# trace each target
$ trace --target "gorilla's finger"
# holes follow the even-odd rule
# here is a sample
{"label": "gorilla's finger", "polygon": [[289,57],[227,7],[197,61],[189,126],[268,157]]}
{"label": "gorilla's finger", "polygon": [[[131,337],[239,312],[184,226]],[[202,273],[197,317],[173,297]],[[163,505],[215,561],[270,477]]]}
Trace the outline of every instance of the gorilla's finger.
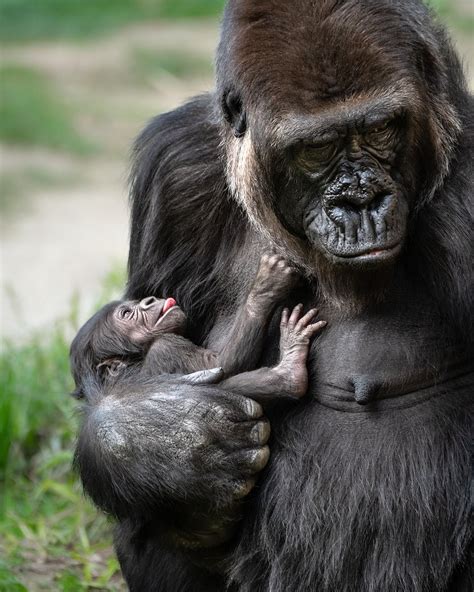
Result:
{"label": "gorilla's finger", "polygon": [[271,430],[269,421],[266,418],[258,421],[246,421],[237,423],[233,425],[228,434],[228,437],[221,440],[221,444],[226,448],[246,448],[257,445],[258,446],[264,446],[268,441]]}
{"label": "gorilla's finger", "polygon": [[267,465],[270,455],[270,448],[267,446],[264,447],[239,451],[232,454],[229,459],[240,471],[247,475],[252,475],[261,471]]}

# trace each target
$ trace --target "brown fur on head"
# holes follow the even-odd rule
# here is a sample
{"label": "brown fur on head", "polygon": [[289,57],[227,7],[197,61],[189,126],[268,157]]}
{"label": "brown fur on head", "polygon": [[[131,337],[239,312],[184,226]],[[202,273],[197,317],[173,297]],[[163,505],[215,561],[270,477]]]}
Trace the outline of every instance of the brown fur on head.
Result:
{"label": "brown fur on head", "polygon": [[[305,235],[305,230],[289,223],[279,208],[278,195],[284,191],[296,199],[303,183],[286,160],[292,144],[302,130],[322,121],[334,120],[334,127],[350,122],[355,111],[365,109],[368,118],[382,108],[402,114],[403,124],[402,146],[398,151],[392,174],[401,201],[406,199],[407,216],[411,217],[432,199],[447,177],[461,129],[457,108],[450,89],[463,84],[459,63],[443,33],[422,24],[429,21],[426,8],[419,6],[419,13],[407,15],[391,1],[371,3],[354,0],[297,0],[290,2],[279,0],[232,0],[227,4],[217,67],[217,90],[224,113],[222,135],[226,156],[228,182],[234,196],[242,205],[257,232],[277,250],[290,257],[310,276],[317,276],[324,289],[334,282],[330,277],[335,261]],[[365,261],[357,266],[362,275],[373,275],[374,264],[367,267]],[[314,184],[314,193],[325,191],[322,185]]]}

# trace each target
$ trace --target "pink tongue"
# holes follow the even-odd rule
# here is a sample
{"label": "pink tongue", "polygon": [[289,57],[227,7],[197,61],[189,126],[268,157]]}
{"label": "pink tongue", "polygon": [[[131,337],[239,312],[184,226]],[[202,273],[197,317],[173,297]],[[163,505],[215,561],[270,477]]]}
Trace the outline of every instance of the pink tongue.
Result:
{"label": "pink tongue", "polygon": [[164,314],[174,306],[176,305],[176,303],[175,299],[171,298],[167,298],[165,302],[162,310],[162,314]]}

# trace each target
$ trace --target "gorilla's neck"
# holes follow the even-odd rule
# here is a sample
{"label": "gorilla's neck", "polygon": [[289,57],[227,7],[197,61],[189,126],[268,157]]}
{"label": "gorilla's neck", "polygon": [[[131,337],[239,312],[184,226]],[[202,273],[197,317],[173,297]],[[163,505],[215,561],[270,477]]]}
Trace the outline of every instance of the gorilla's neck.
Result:
{"label": "gorilla's neck", "polygon": [[396,283],[395,279],[399,274],[394,267],[388,267],[375,270],[367,270],[343,269],[335,268],[325,262],[318,266],[317,279],[317,290],[319,294],[319,298],[332,308],[336,308],[345,316],[352,316],[377,306],[391,298]]}

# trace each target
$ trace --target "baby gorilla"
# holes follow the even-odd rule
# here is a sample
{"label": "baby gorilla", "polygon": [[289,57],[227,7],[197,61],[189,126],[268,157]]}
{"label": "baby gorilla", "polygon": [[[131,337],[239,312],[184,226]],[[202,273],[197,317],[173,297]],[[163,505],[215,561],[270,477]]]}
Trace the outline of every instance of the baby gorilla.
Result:
{"label": "baby gorilla", "polygon": [[[112,302],[106,305],[81,328],[71,346],[71,366],[76,385],[76,397],[84,396],[84,377],[92,375],[102,384],[117,380],[124,374],[147,378],[162,374],[184,374],[195,373],[195,381],[212,380],[212,374],[201,371],[215,369],[215,380],[226,377],[219,385],[228,391],[245,395],[252,393],[252,398],[262,403],[272,402],[282,398],[299,398],[306,393],[308,382],[306,363],[311,338],[325,326],[325,321],[311,323],[318,311],[313,308],[302,316],[302,305],[297,305],[292,312],[285,308],[281,314],[280,361],[276,367],[253,370],[260,356],[264,336],[273,309],[285,296],[295,280],[295,272],[282,257],[275,255],[263,255],[255,280],[245,301],[238,311],[232,328],[222,339],[217,352],[196,345],[184,337],[186,329],[186,315],[173,298],[161,299],[148,297],[141,300]],[[193,382],[192,374],[187,378]]]}

